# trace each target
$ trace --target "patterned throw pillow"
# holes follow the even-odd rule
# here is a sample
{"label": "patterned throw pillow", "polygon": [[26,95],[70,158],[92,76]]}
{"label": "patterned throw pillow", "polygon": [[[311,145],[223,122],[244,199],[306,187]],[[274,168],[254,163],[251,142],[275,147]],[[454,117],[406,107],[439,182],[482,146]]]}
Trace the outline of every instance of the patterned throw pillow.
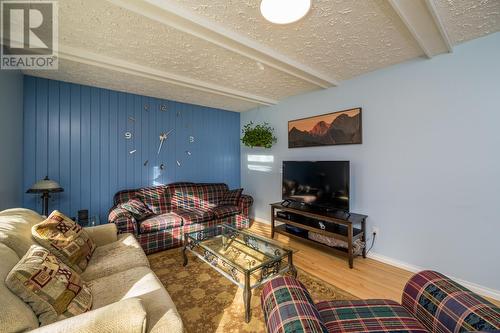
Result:
{"label": "patterned throw pillow", "polygon": [[52,212],[48,218],[42,222],[32,227],[32,235],[39,244],[48,249],[63,262],[78,273],[82,273],[86,268],[91,257],[96,247],[94,243],[85,230],[65,215],[56,210]]}
{"label": "patterned throw pillow", "polygon": [[219,201],[219,205],[228,205],[237,206],[239,203],[243,190],[242,188],[238,189],[231,190],[225,193],[223,198]]}
{"label": "patterned throw pillow", "polygon": [[166,213],[169,211],[169,203],[170,199],[167,194],[165,186],[157,186],[155,187],[142,188],[137,191],[136,197],[144,203],[154,214],[158,215]]}
{"label": "patterned throw pillow", "polygon": [[19,262],[18,264],[14,266],[7,276],[5,283],[9,289],[31,307],[38,318],[41,325],[45,325],[89,311],[92,306],[92,296],[90,287],[83,281],[77,273],[60,261],[51,253],[46,249],[38,245],[33,245]]}
{"label": "patterned throw pillow", "polygon": [[132,199],[131,199],[126,202],[121,204],[120,207],[130,212],[136,220],[141,221],[154,214],[142,201],[136,198]]}

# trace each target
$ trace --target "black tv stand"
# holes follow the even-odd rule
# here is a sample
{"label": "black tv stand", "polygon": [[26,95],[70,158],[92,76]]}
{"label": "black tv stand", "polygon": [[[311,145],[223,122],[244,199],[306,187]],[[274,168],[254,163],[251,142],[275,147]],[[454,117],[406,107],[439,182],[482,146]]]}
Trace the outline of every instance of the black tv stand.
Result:
{"label": "black tv stand", "polygon": [[325,207],[313,206],[303,203],[287,199],[284,199],[280,204],[284,207],[289,208],[293,208],[307,211],[320,214],[326,214],[341,219],[347,220],[351,217],[351,213],[347,211],[340,209]]}
{"label": "black tv stand", "polygon": [[343,219],[348,221],[351,216],[351,213],[347,211],[333,208],[325,208],[324,210],[327,214],[337,216],[335,217]]}
{"label": "black tv stand", "polygon": [[[296,205],[292,202],[285,200],[284,202],[271,204],[271,238],[274,238],[274,233],[279,233],[291,238],[303,241],[317,248],[342,255],[347,256],[350,269],[353,268],[354,255],[353,246],[353,242],[358,239],[366,243],[366,222],[367,216],[348,212],[335,210],[333,211],[325,210],[319,211],[307,205]],[[332,247],[326,245],[315,241],[303,236],[291,233],[286,228],[287,225],[313,232],[347,242],[347,249]],[[277,211],[292,213],[296,216],[303,217],[308,223],[304,223],[298,220],[287,219],[276,215]],[[364,248],[362,254],[363,258],[366,258],[366,248]],[[283,224],[276,225],[276,221]],[[339,216],[339,211],[342,216]]]}

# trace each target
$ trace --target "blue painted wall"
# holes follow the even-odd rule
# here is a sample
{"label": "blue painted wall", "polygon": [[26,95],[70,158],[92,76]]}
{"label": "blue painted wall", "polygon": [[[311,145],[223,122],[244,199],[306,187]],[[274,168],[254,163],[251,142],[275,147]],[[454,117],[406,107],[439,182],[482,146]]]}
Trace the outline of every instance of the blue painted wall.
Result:
{"label": "blue painted wall", "polygon": [[[26,76],[24,82],[24,190],[28,188],[37,180],[46,176],[59,182],[66,191],[53,197],[48,210],[58,209],[70,216],[76,216],[79,209],[89,209],[91,215],[100,215],[101,223],[105,223],[114,193],[119,190],[182,181],[205,182],[226,182],[232,189],[240,185],[240,145],[239,140],[240,114],[233,112],[74,84]],[[34,195],[24,194],[24,206],[41,211],[41,202]],[[164,143],[161,154],[157,155],[160,133],[175,129]],[[123,136],[128,131],[134,135],[129,141]],[[162,163],[166,165],[163,171],[158,168]],[[166,111],[159,110],[162,105],[166,105]],[[194,136],[194,142],[190,143],[190,136]],[[185,151],[191,151],[190,157]],[[148,104],[148,111],[143,107]]]}
{"label": "blue painted wall", "polygon": [[22,172],[23,166],[22,154],[23,148],[23,136],[22,132],[23,122],[23,76],[21,72],[16,70],[0,70],[0,151],[1,155],[0,166],[0,210],[22,206],[22,190],[23,176]]}

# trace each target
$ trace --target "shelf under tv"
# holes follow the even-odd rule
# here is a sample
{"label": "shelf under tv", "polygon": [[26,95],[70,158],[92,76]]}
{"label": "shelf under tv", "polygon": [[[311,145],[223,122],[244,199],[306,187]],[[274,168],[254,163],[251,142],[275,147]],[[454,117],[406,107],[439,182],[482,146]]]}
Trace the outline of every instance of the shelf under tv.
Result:
{"label": "shelf under tv", "polygon": [[[366,241],[366,215],[352,213],[348,214],[348,218],[344,219],[339,218],[334,214],[326,212],[318,212],[306,207],[298,207],[284,206],[280,203],[273,203],[271,206],[271,238],[274,238],[274,232],[282,234],[293,239],[299,240],[317,248],[323,250],[339,255],[347,256],[350,269],[353,268],[354,255],[353,250],[353,242],[359,239],[364,242]],[[286,228],[286,225],[292,226],[347,242],[348,248],[332,247],[308,238],[304,236],[289,232]],[[275,215],[280,211],[294,214],[294,217],[304,217],[305,222],[299,221],[294,221]],[[363,249],[363,258],[366,258],[366,249]],[[277,225],[276,222],[284,224]]]}

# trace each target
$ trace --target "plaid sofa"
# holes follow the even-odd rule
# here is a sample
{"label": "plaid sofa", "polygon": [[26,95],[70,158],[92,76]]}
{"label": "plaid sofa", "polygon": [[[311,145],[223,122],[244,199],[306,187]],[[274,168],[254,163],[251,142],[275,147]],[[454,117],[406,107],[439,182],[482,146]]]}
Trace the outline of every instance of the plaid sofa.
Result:
{"label": "plaid sofa", "polygon": [[407,283],[403,291],[402,304],[389,300],[377,299],[373,300],[327,301],[314,304],[310,295],[304,286],[297,280],[290,277],[277,277],[264,286],[261,296],[261,304],[264,314],[268,333],[302,332],[313,333],[338,332],[342,333],[365,332],[406,332],[425,333],[429,332],[446,333],[453,333],[473,331],[496,331],[500,329],[500,308],[491,303],[438,272],[430,271],[423,271],[414,275]]}
{"label": "plaid sofa", "polygon": [[[249,210],[253,202],[253,197],[246,195],[242,195],[237,206],[219,205],[220,201],[229,190],[226,184],[219,183],[209,184],[176,183],[167,185],[120,191],[114,195],[114,206],[109,210],[108,222],[116,224],[120,233],[133,233],[136,237],[144,250],[148,254],[171,248],[181,246],[183,242],[183,235],[188,232],[197,231],[223,223],[232,225],[238,228],[249,228]],[[155,215],[138,222],[129,212],[119,206],[133,198],[140,199]]]}

